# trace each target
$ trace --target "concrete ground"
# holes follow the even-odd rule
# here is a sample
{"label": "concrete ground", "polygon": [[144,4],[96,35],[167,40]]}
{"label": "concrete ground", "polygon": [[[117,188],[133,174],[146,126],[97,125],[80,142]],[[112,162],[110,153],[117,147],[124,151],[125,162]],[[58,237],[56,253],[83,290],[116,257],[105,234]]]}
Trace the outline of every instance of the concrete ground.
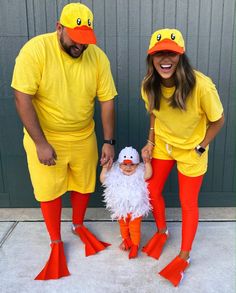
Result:
{"label": "concrete ground", "polygon": [[[79,238],[71,233],[71,209],[63,209],[62,222],[62,235],[64,242],[68,266],[71,276],[57,280],[43,281],[33,281],[35,277],[45,264],[50,252],[49,240],[39,209],[0,209],[0,293],[30,292],[49,293],[57,292],[82,293],[130,293],[150,293],[167,292],[220,293],[236,293],[236,214],[234,208],[218,209],[211,209],[201,208],[200,213],[200,221],[198,230],[191,255],[191,264],[186,272],[184,280],[178,288],[174,288],[171,284],[157,274],[160,270],[176,256],[180,245],[181,232],[180,209],[167,209],[167,215],[170,237],[159,260],[155,260],[140,252],[137,259],[129,260],[127,252],[121,252],[118,248],[120,241],[118,223],[109,221],[109,216],[104,209],[88,209],[85,225],[101,239],[112,244],[109,248],[93,256],[85,257],[84,252],[84,247]],[[155,232],[155,226],[149,217],[142,225],[142,236],[141,247]]]}

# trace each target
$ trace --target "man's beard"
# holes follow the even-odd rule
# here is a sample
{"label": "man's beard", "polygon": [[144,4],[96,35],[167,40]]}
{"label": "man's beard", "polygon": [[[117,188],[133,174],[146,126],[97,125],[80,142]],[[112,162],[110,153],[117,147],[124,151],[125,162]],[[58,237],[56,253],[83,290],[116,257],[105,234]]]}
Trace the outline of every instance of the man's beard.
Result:
{"label": "man's beard", "polygon": [[63,35],[61,33],[60,39],[60,43],[64,51],[73,58],[77,58],[81,56],[84,51],[86,50],[88,45],[82,45],[82,43],[79,47],[75,45],[68,46],[64,41]]}

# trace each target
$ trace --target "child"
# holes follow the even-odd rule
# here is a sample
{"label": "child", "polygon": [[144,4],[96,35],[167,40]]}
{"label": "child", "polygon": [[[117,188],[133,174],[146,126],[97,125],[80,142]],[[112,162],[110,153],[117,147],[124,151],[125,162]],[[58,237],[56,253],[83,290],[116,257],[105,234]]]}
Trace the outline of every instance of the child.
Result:
{"label": "child", "polygon": [[112,219],[118,219],[121,235],[123,240],[119,246],[121,250],[130,250],[129,258],[133,258],[137,257],[140,242],[141,224],[142,216],[147,215],[150,209],[148,194],[147,183],[144,181],[148,179],[152,176],[152,168],[150,162],[150,160],[145,163],[140,163],[139,154],[133,147],[126,147],[119,153],[118,161],[114,163],[109,171],[106,165],[104,165],[100,177],[101,182],[105,188],[104,195],[106,206],[111,212]]}

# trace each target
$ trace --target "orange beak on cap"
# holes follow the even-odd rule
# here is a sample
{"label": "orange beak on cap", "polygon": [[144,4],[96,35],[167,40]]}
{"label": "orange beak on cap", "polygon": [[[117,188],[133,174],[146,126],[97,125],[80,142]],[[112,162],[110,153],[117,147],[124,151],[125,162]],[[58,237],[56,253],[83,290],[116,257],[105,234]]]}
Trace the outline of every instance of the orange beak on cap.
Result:
{"label": "orange beak on cap", "polygon": [[126,159],[128,160],[123,160],[123,164],[128,164],[126,165],[131,164],[133,163],[132,160]]}
{"label": "orange beak on cap", "polygon": [[84,44],[96,44],[96,37],[94,33],[93,29],[87,26],[79,26],[81,27],[71,28],[66,28],[67,33],[72,40],[77,43]]}
{"label": "orange beak on cap", "polygon": [[170,51],[175,52],[179,54],[183,54],[184,52],[184,48],[180,46],[176,43],[171,40],[167,39],[164,40],[159,42],[155,44],[155,46],[148,50],[148,54],[153,54],[160,51]]}

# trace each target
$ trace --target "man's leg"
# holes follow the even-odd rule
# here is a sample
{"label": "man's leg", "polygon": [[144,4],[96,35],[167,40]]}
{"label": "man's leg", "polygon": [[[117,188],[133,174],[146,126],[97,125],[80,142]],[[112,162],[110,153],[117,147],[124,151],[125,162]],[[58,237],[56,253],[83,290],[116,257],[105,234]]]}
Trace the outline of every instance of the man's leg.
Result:
{"label": "man's leg", "polygon": [[70,275],[67,267],[65,254],[64,253],[64,248],[63,243],[61,240],[60,224],[61,222],[61,210],[62,208],[61,197],[54,200],[46,202],[40,202],[42,212],[45,222],[51,241],[51,253],[47,263],[41,272],[37,276],[34,280],[40,280],[57,279],[66,276]]}
{"label": "man's leg", "polygon": [[88,204],[89,200],[90,194],[82,194],[78,192],[72,190],[71,195],[72,215],[72,219],[73,225],[72,230],[75,235],[79,236],[81,240],[85,245],[85,252],[86,256],[89,256],[95,254],[100,251],[105,249],[106,247],[110,245],[110,244],[103,242],[98,239],[83,225],[84,218]]}

